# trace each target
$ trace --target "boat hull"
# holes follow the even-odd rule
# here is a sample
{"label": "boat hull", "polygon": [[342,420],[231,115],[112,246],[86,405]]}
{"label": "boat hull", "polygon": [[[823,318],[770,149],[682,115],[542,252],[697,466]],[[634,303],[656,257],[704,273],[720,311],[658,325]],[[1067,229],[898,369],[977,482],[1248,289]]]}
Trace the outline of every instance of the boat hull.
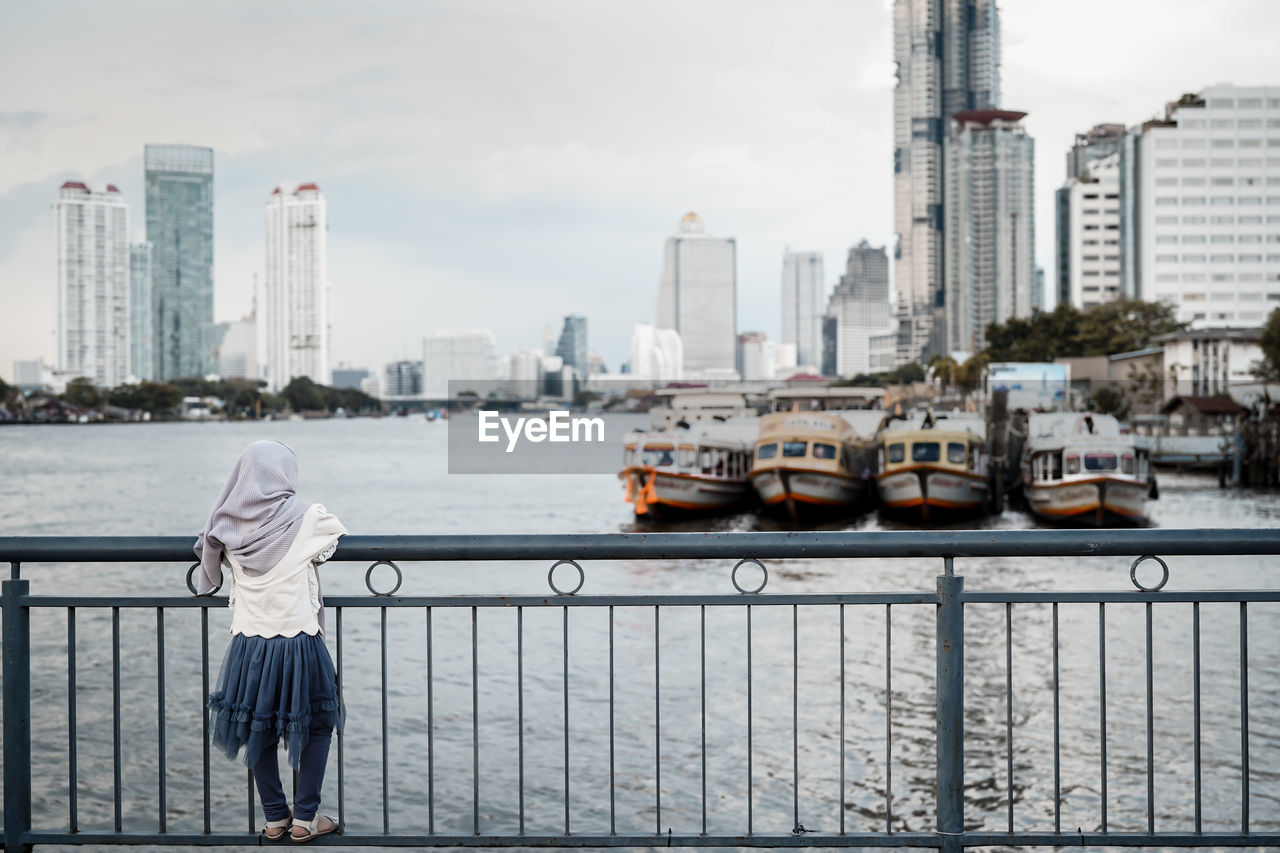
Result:
{"label": "boat hull", "polygon": [[627,491],[626,500],[632,503],[636,516],[652,516],[685,513],[710,513],[731,509],[744,503],[750,495],[750,485],[744,480],[732,480],[658,471],[651,468],[632,469],[626,472]]}
{"label": "boat hull", "polygon": [[783,510],[794,517],[802,513],[829,512],[851,508],[863,502],[867,495],[866,481],[845,475],[797,469],[771,468],[751,473],[751,482],[765,509]]}
{"label": "boat hull", "polygon": [[1029,483],[1025,487],[1027,505],[1032,513],[1045,520],[1064,523],[1103,526],[1114,524],[1142,524],[1145,520],[1145,506],[1149,487],[1145,483],[1117,478],[1095,478],[1090,480],[1048,484]]}
{"label": "boat hull", "polygon": [[881,474],[876,478],[881,506],[888,511],[920,515],[925,521],[937,514],[976,514],[986,511],[989,487],[986,477],[969,473],[923,467],[915,467]]}

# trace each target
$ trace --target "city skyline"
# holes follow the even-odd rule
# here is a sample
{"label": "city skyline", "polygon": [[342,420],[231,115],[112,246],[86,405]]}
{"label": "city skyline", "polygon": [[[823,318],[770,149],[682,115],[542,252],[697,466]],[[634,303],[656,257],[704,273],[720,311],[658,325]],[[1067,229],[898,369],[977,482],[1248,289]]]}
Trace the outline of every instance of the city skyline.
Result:
{"label": "city skyline", "polygon": [[[160,10],[140,34],[89,10],[69,26],[57,7],[16,10],[0,66],[17,85],[0,96],[0,141],[10,154],[0,166],[0,301],[23,321],[0,344],[0,376],[16,358],[53,357],[54,271],[48,194],[65,178],[118,184],[133,208],[131,242],[142,239],[142,145],[176,140],[215,149],[215,321],[235,320],[250,311],[253,275],[263,271],[259,199],[284,176],[314,176],[345,213],[334,223],[331,249],[336,348],[332,359],[376,368],[398,357],[413,357],[430,328],[492,326],[501,352],[537,344],[538,328],[573,312],[588,317],[606,362],[621,363],[632,323],[652,319],[652,284],[661,267],[652,247],[682,210],[696,209],[739,242],[739,329],[759,328],[778,340],[777,257],[788,242],[840,257],[860,239],[892,246],[892,65],[889,3],[814,4],[801,15],[765,8],[731,20],[736,37],[695,52],[725,21],[714,9],[692,12],[672,34],[673,8],[658,6],[624,39],[610,32],[611,7],[570,6],[545,13],[511,7],[498,16],[446,11],[430,19],[394,7],[352,18],[326,10],[298,24],[319,57],[343,56],[324,73],[299,53],[295,69],[269,62],[235,6],[208,20],[193,49],[202,55],[230,48],[249,57],[243,69],[157,84],[153,78],[168,52],[120,48],[164,41],[183,15]],[[1271,83],[1261,39],[1268,6],[1240,2],[1202,20],[1195,6],[1083,6],[1065,20],[1026,2],[1002,2],[1002,102],[1030,111],[1027,127],[1038,143],[1036,219],[1052,223],[1052,195],[1074,134],[1101,122],[1136,123],[1159,114],[1169,99],[1225,81],[1243,85]],[[422,87],[432,72],[421,43],[438,45],[444,63],[493,40],[471,86],[452,94]],[[54,28],[77,59],[38,79],[19,70]],[[1035,251],[1053,292],[1053,229],[1040,227]],[[646,57],[644,75],[615,67],[618,52]],[[1097,49],[1087,65],[1075,61],[1072,46],[1085,36]],[[561,51],[566,61],[549,70],[531,61],[543,51]],[[423,150],[411,128],[426,122],[440,131]],[[790,59],[798,47],[825,59],[800,69]],[[592,66],[595,83],[577,81],[574,67]],[[488,117],[509,107],[501,133]],[[1232,50],[1220,48],[1214,34],[1232,33]],[[107,73],[96,70],[108,51],[117,63]],[[584,29],[601,34],[587,45],[574,37]],[[674,122],[684,130],[668,143],[664,128]],[[248,98],[271,78],[271,96]],[[386,329],[386,304],[402,306]],[[792,128],[816,126],[822,134],[798,134]],[[526,44],[502,58],[503,45]]]}

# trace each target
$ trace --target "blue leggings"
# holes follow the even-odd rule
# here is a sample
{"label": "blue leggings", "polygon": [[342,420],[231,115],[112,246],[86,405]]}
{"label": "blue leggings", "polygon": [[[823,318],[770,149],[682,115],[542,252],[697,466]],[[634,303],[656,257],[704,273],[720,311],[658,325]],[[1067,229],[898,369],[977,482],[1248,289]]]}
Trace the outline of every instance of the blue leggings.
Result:
{"label": "blue leggings", "polygon": [[[308,742],[300,753],[297,780],[296,799],[293,815],[294,819],[308,821],[315,817],[320,805],[323,781],[332,734],[332,727],[311,728]],[[289,808],[281,782],[278,767],[278,748],[267,748],[252,769],[265,817],[269,822],[289,818]]]}

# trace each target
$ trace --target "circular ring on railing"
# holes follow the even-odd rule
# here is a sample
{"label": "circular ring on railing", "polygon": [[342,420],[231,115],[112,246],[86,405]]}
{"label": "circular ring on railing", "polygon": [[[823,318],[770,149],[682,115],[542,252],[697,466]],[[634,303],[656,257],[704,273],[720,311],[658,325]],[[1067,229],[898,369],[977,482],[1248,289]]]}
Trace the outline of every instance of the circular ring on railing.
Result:
{"label": "circular ring on railing", "polygon": [[[371,564],[366,572],[365,579],[366,586],[372,595],[380,597],[388,597],[394,595],[399,589],[402,583],[403,577],[402,573],[398,566],[393,562],[388,560],[380,560]],[[371,581],[373,571],[380,565],[385,565],[389,566],[394,570],[396,577],[396,581],[393,587],[386,591],[380,592],[375,589]]]}
{"label": "circular ring on railing", "polygon": [[[186,576],[186,584],[190,592],[194,596],[199,596],[200,594],[193,583],[194,572],[200,568],[201,564],[197,562],[191,565],[188,570]],[[221,579],[218,585],[206,595],[210,596],[215,595],[222,587]]]}
{"label": "circular ring on railing", "polygon": [[[569,559],[562,559],[554,563],[549,570],[547,579],[550,586],[557,595],[567,595],[571,596],[577,593],[582,587],[585,582],[585,574],[583,569],[575,560]],[[571,590],[563,590],[556,585],[554,581],[554,572],[560,565],[569,565],[574,567],[578,573],[578,584]]]}
{"label": "circular ring on railing", "polygon": [[[1130,577],[1133,584],[1140,590],[1146,592],[1155,592],[1161,590],[1168,582],[1170,575],[1167,564],[1160,557],[1153,555],[1143,555],[1136,559],[1131,566],[1130,573]],[[1136,571],[1139,565],[1146,560],[1154,560],[1160,565],[1162,572],[1161,580],[1156,585],[1149,587],[1142,584],[1137,578]]]}
{"label": "circular ring on railing", "polygon": [[[734,566],[731,575],[731,581],[736,590],[742,594],[758,594],[764,589],[768,581],[768,571],[764,564],[756,558],[743,558]],[[747,589],[740,585],[737,579],[738,570],[744,565],[749,563],[759,567],[762,572],[762,578],[759,586],[753,589]]]}

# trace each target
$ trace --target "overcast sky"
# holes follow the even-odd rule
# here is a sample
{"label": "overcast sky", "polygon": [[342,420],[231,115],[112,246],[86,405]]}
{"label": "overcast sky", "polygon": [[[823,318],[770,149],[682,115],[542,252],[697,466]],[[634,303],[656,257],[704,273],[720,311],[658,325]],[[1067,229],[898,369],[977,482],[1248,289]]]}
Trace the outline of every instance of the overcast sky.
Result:
{"label": "overcast sky", "polygon": [[[653,321],[662,244],[686,210],[700,212],[710,233],[738,238],[740,327],[779,335],[780,263],[785,248],[823,250],[829,287],[839,278],[848,248],[861,238],[892,247],[892,4],[887,0],[626,3],[600,0],[424,3],[126,2],[8,3],[0,31],[0,374],[10,379],[13,359],[55,356],[55,267],[51,207],[61,181],[115,182],[125,193],[136,238],[144,234],[142,151],[145,143],[184,142],[215,148],[215,318],[236,319],[250,310],[254,277],[263,270],[263,205],[272,186],[288,181],[318,181],[328,200],[334,359],[365,367],[421,354],[421,337],[432,328],[490,327],[502,353],[534,345],[569,312],[588,316],[590,343],[616,371],[636,321]],[[1100,122],[1136,123],[1161,111],[1166,101],[1217,82],[1280,85],[1274,42],[1280,7],[1274,0],[1072,0],[1002,0],[1004,106],[1024,110],[1036,145],[1037,257],[1052,292],[1052,191],[1064,179],[1064,155],[1075,133]]]}

